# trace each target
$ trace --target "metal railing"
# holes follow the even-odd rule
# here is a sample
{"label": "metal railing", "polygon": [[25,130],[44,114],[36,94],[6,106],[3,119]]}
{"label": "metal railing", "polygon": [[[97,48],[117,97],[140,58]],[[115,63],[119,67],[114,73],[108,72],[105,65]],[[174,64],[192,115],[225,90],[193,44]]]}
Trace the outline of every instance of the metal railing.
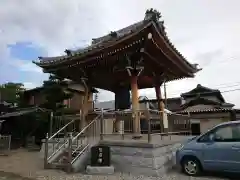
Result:
{"label": "metal railing", "polygon": [[[97,140],[97,137],[100,137],[100,130],[98,134],[97,131],[99,125],[100,128],[99,117],[101,116],[100,114],[95,118],[88,124],[79,132],[75,135],[74,136],[71,132],[66,136],[62,139],[57,138],[57,135],[65,130],[70,124],[74,123],[75,119],[71,121],[64,126],[53,135],[50,137],[46,136],[45,142],[44,163],[44,167],[47,169],[52,162],[52,158],[56,155],[55,159],[59,159],[55,163],[59,165],[65,165],[67,169],[68,172],[71,172],[72,166],[72,165],[88,148],[94,140]],[[49,152],[49,145],[52,144],[52,150],[53,151]],[[67,159],[66,162],[62,162],[61,159]],[[65,156],[67,153],[67,157],[61,157],[62,155]]]}
{"label": "metal railing", "polygon": [[72,154],[72,157],[75,156],[74,159],[73,157],[71,163],[72,165],[77,159],[94,141],[98,141],[99,140],[98,137],[100,137],[100,131],[98,131],[98,128],[100,124],[99,122],[101,115],[99,115],[95,118],[75,136],[74,135],[71,139],[72,148],[70,149],[73,150],[71,154]]}
{"label": "metal railing", "polygon": [[[66,124],[60,129],[51,136],[49,138],[49,134],[47,133],[45,140],[45,144],[44,161],[44,167],[47,168],[50,160],[59,152],[65,148],[68,143],[68,138],[67,140],[68,133],[68,129],[71,125],[71,129],[76,120],[79,120],[79,118],[75,118]],[[50,148],[53,150],[49,151],[49,147],[50,143],[52,147]],[[62,135],[63,133],[63,137]]]}
{"label": "metal railing", "polygon": [[[163,112],[157,110],[147,109],[137,110],[138,115],[140,119],[141,128],[138,132],[144,136],[148,136],[145,139],[141,138],[142,141],[146,141],[151,144],[152,140],[152,137],[160,136],[160,140],[172,140],[175,135],[182,136],[191,135],[190,120],[189,116],[173,113],[168,113],[168,124],[167,131],[161,132],[160,123],[163,119]],[[123,140],[126,138],[130,139],[133,134],[133,115],[132,110],[125,110],[121,111],[103,111],[103,130],[102,139],[110,140],[111,138],[106,137],[115,136],[111,139],[116,139],[117,135],[121,138],[118,140]],[[178,124],[174,123],[177,119]],[[167,139],[163,138],[167,135]]]}
{"label": "metal railing", "polygon": [[[100,140],[116,140],[118,136],[122,140],[132,139],[133,133],[133,122],[134,118],[132,110],[116,111],[111,110],[99,111],[94,111],[96,117],[88,123],[81,131],[76,134],[70,133],[69,136],[59,141],[56,140],[57,135],[61,132],[65,130],[67,126],[75,121],[76,119],[71,121],[59,130],[51,137],[46,136],[45,149],[45,158],[44,160],[46,169],[50,163],[52,158],[59,153],[58,157],[59,156],[65,156],[65,166],[70,173],[73,165],[76,161],[83,153],[89,149],[89,147]],[[169,127],[167,132],[160,132],[160,122],[163,121],[162,116],[163,118],[162,112],[156,110],[146,109],[136,111],[141,120],[142,127],[140,129],[140,133],[145,136],[145,142],[152,143],[155,136],[160,140],[170,140],[174,139],[174,136],[179,135],[185,136],[191,134],[189,127],[189,123],[190,121],[188,116],[181,115],[172,113],[168,114],[170,123],[168,123]],[[49,145],[50,141],[52,144],[52,151],[49,155]],[[182,123],[176,124],[174,120],[180,120],[182,118]],[[54,149],[54,145],[58,147]]]}
{"label": "metal railing", "polygon": [[8,155],[10,151],[11,147],[11,135],[0,135],[0,155]]}

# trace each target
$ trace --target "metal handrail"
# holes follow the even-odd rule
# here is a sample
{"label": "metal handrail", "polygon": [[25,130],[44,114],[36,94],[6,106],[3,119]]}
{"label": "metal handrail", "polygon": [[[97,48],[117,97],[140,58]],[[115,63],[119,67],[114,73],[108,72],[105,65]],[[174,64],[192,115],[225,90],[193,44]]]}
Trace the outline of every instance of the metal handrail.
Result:
{"label": "metal handrail", "polygon": [[94,117],[94,121],[93,119],[92,122],[91,122],[80,131],[77,135],[72,138],[72,142],[73,142],[82,134],[95,122],[97,121],[97,120],[101,115],[102,114],[98,115],[95,119]]}
{"label": "metal handrail", "polygon": [[151,135],[171,135],[175,134],[188,133],[192,131],[175,131],[177,132],[173,132],[161,133],[151,133]]}
{"label": "metal handrail", "polygon": [[67,142],[65,142],[55,151],[46,159],[49,160],[58,152],[64,147],[66,147],[64,146],[68,144],[68,140],[65,141]]}
{"label": "metal handrail", "polygon": [[[96,115],[96,117],[79,132],[75,135],[74,136],[70,135],[70,137],[66,140],[64,140],[64,143],[58,148],[48,157],[47,158],[47,162],[50,159],[62,149],[67,145],[68,145],[68,149],[69,155],[68,160],[69,158],[69,167],[71,167],[74,162],[86,151],[91,144],[92,140],[91,136],[89,135],[88,130],[90,127],[91,133],[93,129],[93,139],[95,142],[97,136],[99,136],[99,132],[95,131],[97,126],[99,131],[98,123],[100,119],[100,140],[103,140],[103,136],[109,134],[103,132],[104,130],[103,125],[104,115],[106,115],[131,114],[133,110],[132,109],[122,110],[105,110],[101,109],[101,111],[95,111]],[[171,141],[171,136],[172,138],[174,134],[179,134],[183,133],[183,134],[191,132],[192,131],[187,131],[185,130],[176,132],[158,133],[154,133],[152,130],[151,126],[152,118],[151,114],[153,115],[162,113],[162,111],[155,110],[146,108],[148,109],[139,109],[135,111],[136,113],[143,112],[143,115],[145,115],[147,120],[148,120],[148,130],[146,130],[148,133],[148,143],[151,143],[152,136],[156,135],[160,135],[162,139],[165,135],[169,136],[169,137]],[[64,126],[53,135],[48,140],[52,139],[78,118],[75,118]],[[121,135],[123,140],[124,139],[124,135],[130,134],[132,133],[127,133],[123,132]],[[82,135],[84,135],[82,140],[81,134]],[[111,133],[111,135],[116,135],[113,133]],[[120,133],[116,133],[117,136]],[[73,142],[77,142],[77,146],[75,143]],[[79,141],[80,138],[80,143]]]}
{"label": "metal handrail", "polygon": [[50,140],[54,138],[56,136],[62,131],[69,125],[73,123],[74,121],[78,119],[77,117],[76,119],[74,119],[65,125],[59,130],[51,136],[48,140]]}
{"label": "metal handrail", "polygon": [[[81,134],[82,134],[90,127],[95,123],[96,123],[100,116],[101,117],[102,117],[103,111],[101,111],[101,114],[100,114],[96,117],[86,126],[75,136],[71,138],[71,143],[72,141],[71,148],[72,149],[73,144],[78,138]],[[74,157],[74,159],[69,158],[71,159],[69,160],[71,163],[72,165],[77,159],[78,158],[83,154],[83,153],[90,145],[90,143],[85,144],[87,145],[80,144],[77,146],[75,150],[71,152],[72,154],[76,152],[80,149],[82,148],[82,150],[78,153],[76,157]]]}
{"label": "metal handrail", "polygon": [[[46,143],[45,148],[47,148],[45,153],[45,161],[46,166],[48,164],[50,159],[55,155],[62,149],[64,149],[68,143],[71,149],[73,148],[73,144],[80,135],[82,134],[92,125],[98,120],[101,115],[102,117],[102,113],[101,113],[90,123],[85,127],[75,136],[70,136],[68,139],[64,140],[63,144],[59,147],[49,156],[48,155],[48,147],[47,149],[48,144],[49,140],[51,140],[55,137],[67,127],[71,124],[76,120],[79,118],[76,118],[71,121],[64,126],[53,135],[49,138],[48,137],[48,133],[46,139]],[[88,144],[84,146],[81,144],[82,147],[84,147],[83,149],[73,160],[70,158],[71,159],[70,162],[74,162],[85,150],[89,145],[90,144]],[[78,149],[73,152],[75,152],[79,149],[81,148],[79,147],[76,148]],[[60,141],[56,144],[58,145],[60,142]],[[71,140],[71,144],[70,142]],[[71,153],[72,155],[72,152]]]}
{"label": "metal handrail", "polygon": [[91,144],[87,144],[81,151],[82,152],[78,152],[80,153],[71,161],[71,165],[72,164],[76,161],[78,157],[80,157],[83,153],[90,145]]}

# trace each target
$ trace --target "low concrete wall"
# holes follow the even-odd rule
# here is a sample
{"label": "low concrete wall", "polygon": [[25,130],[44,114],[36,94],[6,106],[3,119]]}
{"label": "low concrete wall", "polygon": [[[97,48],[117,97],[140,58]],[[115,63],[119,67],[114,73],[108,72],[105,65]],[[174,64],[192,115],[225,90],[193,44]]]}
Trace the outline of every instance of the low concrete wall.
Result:
{"label": "low concrete wall", "polygon": [[110,146],[111,150],[111,157],[112,165],[114,166],[116,171],[135,174],[140,175],[159,176],[163,175],[168,169],[174,167],[174,152],[181,143],[171,143],[158,145],[143,143],[138,143],[114,142],[100,141],[99,145],[105,145]]}

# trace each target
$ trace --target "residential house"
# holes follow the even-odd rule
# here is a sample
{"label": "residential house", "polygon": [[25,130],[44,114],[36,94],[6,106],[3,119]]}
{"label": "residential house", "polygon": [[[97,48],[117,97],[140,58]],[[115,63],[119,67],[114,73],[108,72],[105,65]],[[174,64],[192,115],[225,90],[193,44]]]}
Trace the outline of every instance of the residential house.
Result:
{"label": "residential house", "polygon": [[[240,118],[240,110],[234,108],[234,104],[226,102],[221,92],[217,89],[212,89],[198,84],[195,88],[188,92],[182,93],[179,97],[163,99],[165,103],[165,108],[173,113],[168,115],[168,127],[169,131],[175,131],[180,129],[184,130],[185,129],[191,130],[193,134],[197,135],[207,131],[216,125],[222,122],[235,120]],[[147,107],[151,109],[159,110],[158,103],[156,99],[149,99],[144,96],[139,96],[140,109],[146,109]],[[101,102],[96,104],[96,108],[99,108],[115,110],[115,104],[114,100],[112,101]],[[147,128],[143,124],[140,129]]]}
{"label": "residential house", "polygon": [[[65,100],[64,101],[64,105],[66,105],[66,107],[76,111],[77,113],[81,109],[83,102],[85,91],[84,86],[81,84],[70,81],[69,80],[66,90],[72,93],[73,94],[72,98]],[[38,87],[33,89],[27,90],[24,93],[24,97],[26,104],[34,106],[38,106],[44,103],[45,99],[43,92],[44,88],[45,87]],[[88,110],[90,111],[94,109],[93,93],[95,93],[99,92],[95,89],[91,89],[91,91],[88,97]]]}
{"label": "residential house", "polygon": [[191,128],[194,134],[199,134],[205,132],[213,127],[218,124],[222,122],[234,120],[240,116],[240,110],[238,109],[234,109],[234,104],[233,104],[226,102],[220,91],[217,89],[211,89],[198,84],[197,87],[190,91],[185,93],[181,94],[181,98],[185,100],[181,106],[181,110],[177,113],[188,115],[186,114],[189,114],[191,118]]}
{"label": "residential house", "polygon": [[[234,109],[234,104],[226,102],[220,91],[216,89],[211,89],[198,84],[197,87],[186,93],[182,93],[180,97],[172,98],[167,98],[165,107],[174,114],[168,116],[169,127],[169,131],[175,131],[174,127],[178,126],[181,127],[186,127],[186,117],[190,117],[190,125],[189,129],[191,129],[192,133],[197,135],[201,133],[205,132],[213,127],[219,123],[232,120],[236,120],[236,118],[240,118],[240,109]],[[143,106],[148,107],[152,109],[158,109],[157,100],[153,99],[149,100],[145,98],[139,102]]]}

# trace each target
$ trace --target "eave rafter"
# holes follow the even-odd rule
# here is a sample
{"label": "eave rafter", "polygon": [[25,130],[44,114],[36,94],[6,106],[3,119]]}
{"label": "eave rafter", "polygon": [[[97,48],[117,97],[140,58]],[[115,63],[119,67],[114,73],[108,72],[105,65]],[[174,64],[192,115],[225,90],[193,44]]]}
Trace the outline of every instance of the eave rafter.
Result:
{"label": "eave rafter", "polygon": [[68,64],[57,65],[48,67],[41,67],[44,68],[46,72],[49,72],[54,71],[58,69],[67,69],[75,67],[92,68],[93,68],[99,64],[105,64],[110,62],[116,58],[116,56],[120,56],[130,52],[132,53],[134,49],[138,48],[144,40],[144,38],[138,36],[138,38],[136,37],[137,40],[135,40],[126,44],[122,46],[116,47],[116,49],[112,49],[112,51],[108,52],[104,52],[90,58],[84,61],[82,59],[78,59],[75,63],[71,64],[70,64],[71,62],[69,60]]}
{"label": "eave rafter", "polygon": [[[66,62],[67,64],[69,60],[71,61],[76,61],[80,59],[86,59],[86,57],[89,61],[96,58],[95,54],[100,54],[98,58],[97,59],[105,58],[105,57],[124,50],[131,47],[136,44],[140,43],[143,39],[139,39],[134,41],[133,40],[131,44],[125,44],[123,47],[116,49],[113,47],[121,43],[137,36],[139,37],[139,33],[140,35],[146,28],[147,27],[151,25],[151,22],[146,22],[148,23],[140,23],[139,22],[140,26],[136,31],[133,31],[133,33],[127,34],[125,36],[117,38],[120,40],[116,40],[113,42],[109,42],[105,43],[106,45],[99,46],[98,48],[93,48],[90,50],[86,52],[82,53],[77,53],[73,54],[70,56],[62,56],[54,58],[40,58],[40,62],[33,61],[35,62],[32,62],[43,68],[45,68],[49,66],[54,66],[54,64],[60,65],[61,64],[66,65]],[[93,56],[93,58],[88,58],[88,57],[89,56]],[[100,53],[104,51],[108,53]],[[44,59],[49,59],[45,61]],[[71,62],[71,64],[75,64],[72,62]],[[84,63],[86,62],[85,60]]]}

